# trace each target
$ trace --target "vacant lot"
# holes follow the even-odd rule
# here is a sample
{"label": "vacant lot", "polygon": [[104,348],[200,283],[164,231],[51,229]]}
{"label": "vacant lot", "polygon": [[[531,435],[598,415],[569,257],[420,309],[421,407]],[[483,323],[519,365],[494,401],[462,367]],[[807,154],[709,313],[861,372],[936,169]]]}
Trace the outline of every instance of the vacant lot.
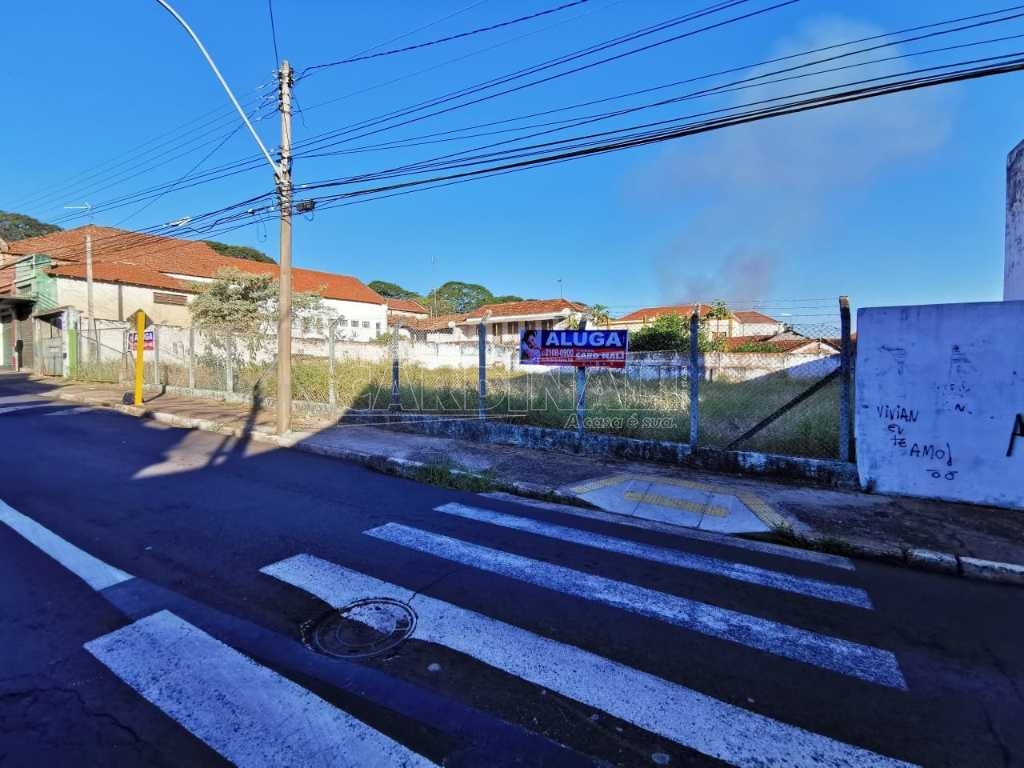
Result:
{"label": "vacant lot", "polygon": [[[590,431],[688,443],[690,432],[689,382],[682,378],[648,382],[628,378],[620,372],[596,370],[588,372],[584,426]],[[742,382],[702,381],[699,394],[700,444],[723,447],[814,383],[813,379],[792,379],[784,374],[773,374]],[[487,371],[487,411],[490,416],[512,418],[521,424],[575,429],[575,373],[571,370],[546,373],[526,373],[494,368]],[[363,410],[387,408],[391,401],[391,364],[344,360],[336,362],[333,381],[325,359],[296,357],[293,362],[293,393],[294,401],[337,408]],[[833,458],[838,454],[839,384],[831,384],[737,448],[811,457]],[[399,400],[405,410],[457,416],[478,414],[478,373],[476,369],[437,368],[406,364],[400,370]],[[231,390],[241,395],[258,391],[263,397],[273,397],[276,386],[275,366],[237,364],[230,369]],[[193,373],[196,389],[224,391],[228,388],[228,367],[222,359],[198,357]],[[162,363],[158,373],[147,362],[146,380],[184,388],[190,383],[186,366],[177,362]],[[79,378],[114,382],[128,368],[114,363],[93,367],[83,366]]]}

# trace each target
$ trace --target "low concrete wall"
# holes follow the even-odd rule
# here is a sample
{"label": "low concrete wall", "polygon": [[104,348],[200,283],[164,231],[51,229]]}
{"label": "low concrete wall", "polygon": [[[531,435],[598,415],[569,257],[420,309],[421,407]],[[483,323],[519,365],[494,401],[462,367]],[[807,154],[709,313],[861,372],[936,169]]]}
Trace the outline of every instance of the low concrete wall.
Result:
{"label": "low concrete wall", "polygon": [[1024,358],[1024,301],[861,309],[858,314],[858,343],[856,369],[857,437],[858,471],[861,484],[867,490],[1024,509]]}
{"label": "low concrete wall", "polygon": [[713,471],[807,481],[833,487],[854,488],[857,483],[855,466],[841,462],[700,447],[693,449],[688,444],[665,441],[647,440],[596,433],[584,433],[581,437],[571,430],[526,426],[499,420],[483,420],[462,417],[443,419],[432,415],[379,411],[349,411],[341,419],[342,423],[389,424],[403,430],[436,436],[581,454],[630,461],[648,461]]}

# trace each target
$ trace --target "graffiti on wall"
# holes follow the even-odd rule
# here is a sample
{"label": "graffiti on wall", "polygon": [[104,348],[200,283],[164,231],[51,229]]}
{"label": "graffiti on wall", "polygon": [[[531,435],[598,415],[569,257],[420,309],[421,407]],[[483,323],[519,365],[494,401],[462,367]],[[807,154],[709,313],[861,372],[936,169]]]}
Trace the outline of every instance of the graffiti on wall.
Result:
{"label": "graffiti on wall", "polygon": [[1024,439],[1024,414],[1017,413],[1015,421],[1012,429],[1006,456],[1011,458],[1014,454],[1015,445],[1018,438]]}

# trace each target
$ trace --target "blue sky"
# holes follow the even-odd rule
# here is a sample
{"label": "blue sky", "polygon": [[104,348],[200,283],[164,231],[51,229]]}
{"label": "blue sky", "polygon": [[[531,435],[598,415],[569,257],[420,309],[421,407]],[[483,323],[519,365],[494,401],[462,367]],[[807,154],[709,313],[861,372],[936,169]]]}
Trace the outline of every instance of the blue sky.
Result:
{"label": "blue sky", "polygon": [[[568,297],[611,306],[615,314],[646,305],[720,297],[773,310],[828,314],[836,295],[848,293],[856,306],[1001,298],[1005,155],[1024,135],[1023,76],[1018,74],[872,101],[442,189],[319,212],[296,221],[295,264],[395,282],[421,292],[450,278],[483,283],[497,293],[557,297],[560,277]],[[236,126],[223,93],[186,35],[154,1],[116,0],[88,4],[59,0],[49,3],[6,3],[0,13],[5,113],[0,132],[11,152],[0,169],[0,209],[21,211],[49,221],[69,215],[63,205],[104,202],[182,176]],[[425,50],[326,69],[298,82],[295,140],[364,120],[704,6],[705,2],[594,0],[541,19]],[[967,0],[915,3],[805,1],[550,83],[369,138],[363,144],[466,126],[596,98],[876,33],[1001,8]],[[453,17],[391,44],[403,46],[550,7],[557,2],[275,0],[279,49],[298,69],[348,56],[454,13]],[[266,2],[176,0],[175,6],[196,28],[242,101],[272,92],[274,60]],[[95,215],[95,223],[140,228],[216,209],[271,189],[270,170],[261,169],[164,196],[137,213],[140,203]],[[295,161],[296,183],[373,171],[452,150],[445,144]],[[277,225],[272,219],[223,235],[222,239],[277,253]],[[239,130],[204,163],[204,169],[254,154],[253,140]],[[127,151],[168,131],[162,141],[198,139],[163,157],[151,146],[119,169]],[[1024,20],[964,33],[955,42],[1024,33]],[[943,55],[950,60],[1024,49],[1024,39]],[[258,127],[268,146],[277,146],[277,119],[268,106]],[[700,110],[675,104],[650,115],[651,120]],[[762,0],[717,16],[723,18],[772,4]],[[944,44],[941,38],[903,47],[898,53]],[[727,95],[717,105],[751,97]],[[198,133],[198,119],[214,122]]]}

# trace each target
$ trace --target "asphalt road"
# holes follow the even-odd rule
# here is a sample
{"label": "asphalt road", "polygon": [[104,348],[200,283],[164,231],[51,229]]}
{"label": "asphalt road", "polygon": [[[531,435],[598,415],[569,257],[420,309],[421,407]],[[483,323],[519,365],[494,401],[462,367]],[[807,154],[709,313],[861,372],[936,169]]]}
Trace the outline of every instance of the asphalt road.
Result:
{"label": "asphalt road", "polygon": [[1024,766],[1024,590],[867,563],[677,536],[389,477],[346,463],[44,400],[34,384],[0,376],[0,766],[404,765],[493,766],[517,765]]}

